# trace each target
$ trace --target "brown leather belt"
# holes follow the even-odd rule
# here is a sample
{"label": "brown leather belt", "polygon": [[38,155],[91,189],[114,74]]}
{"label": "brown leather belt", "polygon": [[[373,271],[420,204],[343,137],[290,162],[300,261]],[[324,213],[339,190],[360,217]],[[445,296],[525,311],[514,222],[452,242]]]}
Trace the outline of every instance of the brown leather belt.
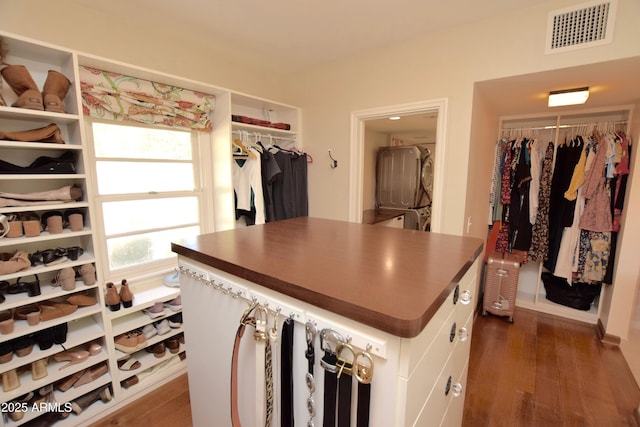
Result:
{"label": "brown leather belt", "polygon": [[258,305],[257,301],[252,301],[241,317],[239,326],[235,336],[232,356],[231,375],[231,419],[233,427],[241,427],[241,423],[238,408],[238,385],[237,381],[238,367],[238,356],[241,340],[247,325],[254,326],[255,328],[255,317],[249,317]]}

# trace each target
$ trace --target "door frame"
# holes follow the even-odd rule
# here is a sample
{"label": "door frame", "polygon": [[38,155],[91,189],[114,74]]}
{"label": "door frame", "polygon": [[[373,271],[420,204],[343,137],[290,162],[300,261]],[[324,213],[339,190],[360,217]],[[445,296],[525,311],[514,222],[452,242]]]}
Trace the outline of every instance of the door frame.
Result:
{"label": "door frame", "polygon": [[350,160],[349,187],[349,221],[361,223],[363,216],[363,191],[365,120],[413,114],[430,113],[437,112],[436,145],[434,164],[433,198],[432,207],[431,230],[437,232],[441,230],[442,213],[444,206],[444,172],[446,145],[447,116],[448,98],[430,100],[354,111],[351,114]]}

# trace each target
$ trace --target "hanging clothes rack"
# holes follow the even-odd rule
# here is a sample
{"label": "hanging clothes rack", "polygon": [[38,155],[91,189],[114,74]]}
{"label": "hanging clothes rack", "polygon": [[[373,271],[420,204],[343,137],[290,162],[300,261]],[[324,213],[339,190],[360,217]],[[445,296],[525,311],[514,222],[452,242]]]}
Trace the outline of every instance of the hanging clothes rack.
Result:
{"label": "hanging clothes rack", "polygon": [[243,135],[247,135],[257,140],[264,139],[274,139],[282,141],[295,142],[297,140],[295,136],[289,136],[291,137],[268,134],[264,134],[257,132],[252,132],[237,130],[233,130],[232,133],[238,135],[242,136]]}

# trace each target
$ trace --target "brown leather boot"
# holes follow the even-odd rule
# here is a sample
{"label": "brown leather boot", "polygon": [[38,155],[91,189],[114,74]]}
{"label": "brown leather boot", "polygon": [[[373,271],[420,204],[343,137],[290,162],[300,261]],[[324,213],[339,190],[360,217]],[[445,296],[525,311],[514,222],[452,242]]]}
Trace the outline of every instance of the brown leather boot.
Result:
{"label": "brown leather boot", "polygon": [[43,97],[44,109],[51,112],[66,113],[66,109],[63,100],[67,93],[70,86],[70,82],[68,78],[61,73],[54,70],[49,70],[47,78],[43,87],[42,93]]}
{"label": "brown leather boot", "polygon": [[116,311],[120,309],[120,297],[117,290],[115,285],[111,282],[106,283],[106,293],[105,300],[106,304],[111,311]]}
{"label": "brown leather boot", "polygon": [[0,139],[5,140],[28,142],[40,142],[64,144],[65,143],[60,129],[54,122],[44,127],[22,131],[8,132],[0,131]]}
{"label": "brown leather boot", "polygon": [[12,105],[14,107],[38,110],[44,110],[42,95],[26,67],[22,65],[9,65],[2,69],[1,73],[4,78],[12,89],[19,97]]}
{"label": "brown leather boot", "polygon": [[132,306],[133,297],[134,297],[128,285],[127,279],[123,279],[121,283],[120,293],[119,294],[120,300],[122,303],[123,307],[128,308]]}

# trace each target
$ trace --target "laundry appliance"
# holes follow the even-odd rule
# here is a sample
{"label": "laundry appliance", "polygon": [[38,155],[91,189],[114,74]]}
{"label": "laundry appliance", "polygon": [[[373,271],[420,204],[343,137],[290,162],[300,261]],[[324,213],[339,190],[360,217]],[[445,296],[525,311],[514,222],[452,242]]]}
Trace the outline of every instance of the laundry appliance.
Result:
{"label": "laundry appliance", "polygon": [[429,231],[430,227],[433,179],[433,158],[430,149],[423,145],[412,145],[410,146],[398,146],[380,147],[377,152],[376,171],[376,185],[375,196],[377,209],[392,209],[405,211],[405,228]]}

